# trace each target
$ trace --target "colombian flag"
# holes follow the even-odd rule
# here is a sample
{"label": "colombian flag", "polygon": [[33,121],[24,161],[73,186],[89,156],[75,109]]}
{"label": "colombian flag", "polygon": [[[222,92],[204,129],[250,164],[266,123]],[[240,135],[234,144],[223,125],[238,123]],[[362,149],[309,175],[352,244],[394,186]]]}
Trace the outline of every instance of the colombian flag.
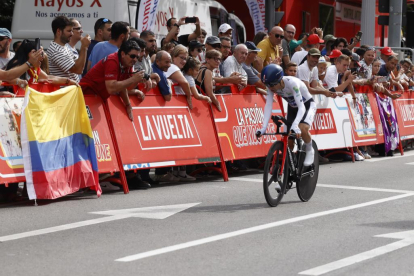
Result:
{"label": "colombian flag", "polygon": [[101,196],[101,190],[98,180],[98,167],[92,132],[81,88],[74,86],[69,86],[52,93],[41,93],[31,88],[27,88],[23,105],[21,124],[21,135],[25,173],[28,193],[30,199],[53,199],[73,193],[82,188],[89,187],[97,191],[97,195]]}

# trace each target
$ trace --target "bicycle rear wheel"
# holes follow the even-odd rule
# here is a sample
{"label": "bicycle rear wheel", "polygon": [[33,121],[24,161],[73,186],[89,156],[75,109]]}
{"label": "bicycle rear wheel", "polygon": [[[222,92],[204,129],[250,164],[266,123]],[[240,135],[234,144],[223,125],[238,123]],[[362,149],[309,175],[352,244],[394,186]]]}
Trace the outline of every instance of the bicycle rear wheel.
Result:
{"label": "bicycle rear wheel", "polygon": [[280,141],[275,142],[269,150],[264,166],[263,185],[265,198],[269,206],[276,207],[284,196],[287,182],[288,178],[289,167],[287,162],[288,156],[286,156],[286,160],[284,172],[282,175],[280,172],[281,166],[282,164],[284,144]]}
{"label": "bicycle rear wheel", "polygon": [[303,172],[304,173],[308,172],[313,169],[314,173],[311,175],[304,176],[302,177],[300,182],[297,183],[297,193],[301,201],[306,202],[310,200],[310,199],[313,195],[316,188],[318,178],[319,170],[319,158],[318,149],[316,144],[313,140],[312,142],[312,146],[314,150],[314,162],[313,166],[307,167],[306,166]]}

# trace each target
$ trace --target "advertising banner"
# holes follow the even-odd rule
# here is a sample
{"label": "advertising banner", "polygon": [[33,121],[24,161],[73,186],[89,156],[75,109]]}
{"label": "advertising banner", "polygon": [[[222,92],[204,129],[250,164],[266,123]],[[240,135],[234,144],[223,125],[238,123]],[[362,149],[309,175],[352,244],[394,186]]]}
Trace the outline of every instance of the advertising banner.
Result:
{"label": "advertising banner", "polygon": [[173,95],[171,101],[166,102],[162,95],[147,95],[144,101],[140,101],[137,97],[130,97],[133,112],[134,122],[130,121],[127,115],[123,104],[118,96],[112,96],[107,100],[123,164],[125,170],[182,165],[198,164],[203,163],[220,162],[220,157],[218,145],[209,111],[209,106],[206,102],[193,99],[193,110],[189,109],[186,101],[186,97]]}
{"label": "advertising banner", "polygon": [[401,140],[414,139],[414,92],[404,92],[401,97],[393,101],[398,120],[399,131]]}
{"label": "advertising banner", "polygon": [[265,27],[265,0],[246,0],[246,5],[248,6],[251,17],[254,25],[255,33],[256,34],[259,32],[267,32],[267,30]]}
{"label": "advertising banner", "polygon": [[[278,138],[275,136],[264,136],[258,140],[255,135],[256,131],[262,128],[264,113],[264,108],[266,101],[265,97],[256,93],[254,89],[251,93],[242,92],[237,94],[230,94],[216,95],[221,105],[222,111],[220,112],[213,106],[213,112],[224,160],[226,161],[231,160],[253,158],[266,156],[270,147]],[[276,101],[273,106],[272,115],[281,115],[282,113],[279,105]],[[270,119],[266,132],[271,133],[276,132],[276,127]]]}

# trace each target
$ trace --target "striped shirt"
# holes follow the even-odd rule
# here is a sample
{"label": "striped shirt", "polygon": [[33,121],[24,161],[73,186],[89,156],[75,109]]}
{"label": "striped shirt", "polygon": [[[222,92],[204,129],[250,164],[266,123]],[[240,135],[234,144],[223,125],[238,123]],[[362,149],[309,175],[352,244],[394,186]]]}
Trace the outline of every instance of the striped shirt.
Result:
{"label": "striped shirt", "polygon": [[49,62],[50,75],[69,78],[79,83],[79,78],[77,74],[68,71],[75,65],[75,57],[71,51],[66,47],[58,44],[52,41],[47,51]]}

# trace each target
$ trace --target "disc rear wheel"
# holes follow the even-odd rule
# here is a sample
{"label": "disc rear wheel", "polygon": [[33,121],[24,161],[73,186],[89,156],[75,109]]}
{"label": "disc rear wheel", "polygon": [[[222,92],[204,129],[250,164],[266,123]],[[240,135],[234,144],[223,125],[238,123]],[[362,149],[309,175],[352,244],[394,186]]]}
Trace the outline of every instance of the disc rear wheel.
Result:
{"label": "disc rear wheel", "polygon": [[313,195],[316,188],[318,178],[319,170],[319,158],[318,149],[316,144],[313,140],[312,142],[312,146],[314,151],[314,161],[313,166],[307,167],[304,168],[303,173],[309,172],[309,171],[313,170],[313,173],[311,175],[307,175],[302,177],[300,182],[297,183],[297,193],[301,201],[306,202],[310,200],[310,199]]}

